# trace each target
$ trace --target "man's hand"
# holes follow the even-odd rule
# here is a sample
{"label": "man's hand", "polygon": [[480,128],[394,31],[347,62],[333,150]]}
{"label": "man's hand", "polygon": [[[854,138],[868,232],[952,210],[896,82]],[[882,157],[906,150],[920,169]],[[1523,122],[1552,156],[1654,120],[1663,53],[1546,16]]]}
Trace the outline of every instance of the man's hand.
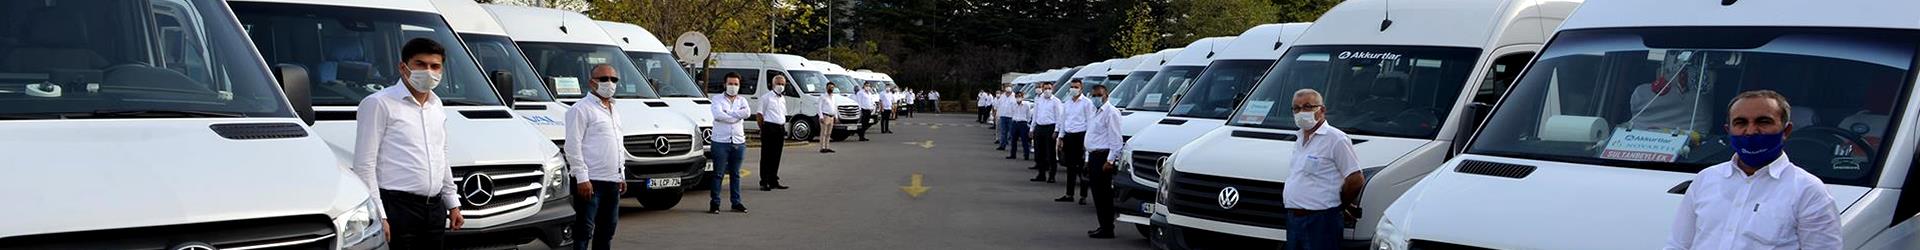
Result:
{"label": "man's hand", "polygon": [[[582,182],[576,184],[576,192],[581,195],[589,198],[593,196],[593,191],[590,182]],[[622,185],[624,186],[624,182]]]}
{"label": "man's hand", "polygon": [[620,194],[624,194],[626,193],[628,189],[627,188],[628,186],[626,182],[619,182],[618,187],[618,189]]}
{"label": "man's hand", "polygon": [[458,231],[464,224],[464,219],[461,214],[460,209],[456,207],[449,210],[449,218],[451,222],[449,226],[449,231]]}
{"label": "man's hand", "polygon": [[385,241],[391,242],[391,236],[393,229],[390,224],[388,219],[382,219],[381,223],[383,235]]}
{"label": "man's hand", "polygon": [[1115,169],[1115,165],[1113,161],[1106,161],[1102,169],[1103,169],[1103,173],[1112,173]]}

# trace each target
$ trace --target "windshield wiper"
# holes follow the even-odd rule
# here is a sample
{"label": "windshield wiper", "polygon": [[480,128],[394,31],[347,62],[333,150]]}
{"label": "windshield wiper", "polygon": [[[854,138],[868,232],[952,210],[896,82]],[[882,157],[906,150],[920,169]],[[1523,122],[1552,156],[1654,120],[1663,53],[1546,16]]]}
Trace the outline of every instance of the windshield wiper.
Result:
{"label": "windshield wiper", "polygon": [[72,113],[61,116],[65,118],[158,118],[165,117],[169,118],[174,117],[206,117],[233,118],[246,117],[245,114],[234,112],[206,111],[188,110],[96,110],[89,113]]}

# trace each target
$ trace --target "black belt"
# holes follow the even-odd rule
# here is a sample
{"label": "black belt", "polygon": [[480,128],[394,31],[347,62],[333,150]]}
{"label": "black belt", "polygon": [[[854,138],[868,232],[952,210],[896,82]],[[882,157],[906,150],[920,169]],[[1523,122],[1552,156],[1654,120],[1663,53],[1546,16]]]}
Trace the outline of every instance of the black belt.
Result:
{"label": "black belt", "polygon": [[1331,211],[1335,209],[1314,210],[1290,208],[1289,208],[1287,210],[1295,216],[1306,216],[1316,212]]}
{"label": "black belt", "polygon": [[382,200],[416,204],[440,205],[440,199],[436,199],[432,197],[424,196],[409,192],[385,189],[381,189],[380,193]]}

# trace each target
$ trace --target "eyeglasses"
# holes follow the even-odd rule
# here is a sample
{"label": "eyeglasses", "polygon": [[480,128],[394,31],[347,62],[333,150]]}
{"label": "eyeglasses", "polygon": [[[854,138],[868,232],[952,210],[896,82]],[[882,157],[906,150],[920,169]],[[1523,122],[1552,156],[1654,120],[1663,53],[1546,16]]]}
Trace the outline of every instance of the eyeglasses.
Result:
{"label": "eyeglasses", "polygon": [[608,76],[602,76],[598,77],[593,77],[592,79],[599,82],[618,82],[619,78],[618,77]]}
{"label": "eyeglasses", "polygon": [[1293,105],[1292,110],[1297,112],[1308,111],[1314,110],[1322,107],[1322,105],[1313,105],[1309,104],[1311,105],[1300,105],[1294,106]]}

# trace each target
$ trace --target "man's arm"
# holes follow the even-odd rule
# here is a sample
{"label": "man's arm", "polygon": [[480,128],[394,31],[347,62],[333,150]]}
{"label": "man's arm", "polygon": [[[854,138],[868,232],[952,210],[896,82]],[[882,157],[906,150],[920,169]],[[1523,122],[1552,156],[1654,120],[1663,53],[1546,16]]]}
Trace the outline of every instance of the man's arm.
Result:
{"label": "man's arm", "polygon": [[1797,222],[1794,227],[1796,236],[1801,240],[1800,249],[1840,249],[1844,246],[1841,235],[1840,223],[1837,219],[1838,212],[1834,201],[1824,185],[1815,184],[1802,187],[1801,196],[1796,212]]}
{"label": "man's arm", "polygon": [[563,149],[564,157],[569,166],[570,175],[574,178],[575,183],[585,183],[589,181],[588,171],[588,167],[584,161],[583,150],[582,144],[585,138],[585,131],[590,121],[587,120],[581,109],[576,108],[568,111],[565,116],[565,131]]}
{"label": "man's arm", "polygon": [[386,217],[380,194],[376,168],[379,156],[379,147],[383,138],[387,121],[384,105],[380,101],[363,100],[356,112],[356,138],[352,164],[350,168],[361,180],[365,184],[374,205],[376,213]]}
{"label": "man's arm", "polygon": [[1330,157],[1336,157],[1334,162],[1338,170],[1346,175],[1343,182],[1341,192],[1342,201],[1348,204],[1356,204],[1360,202],[1359,197],[1365,186],[1366,181],[1363,173],[1357,163],[1358,159],[1352,148],[1351,140],[1347,138],[1342,137],[1334,139],[1340,139],[1332,151]]}
{"label": "man's arm", "polygon": [[743,117],[735,115],[729,103],[724,102],[727,97],[723,95],[717,95],[711,99],[710,112],[714,117],[715,121],[725,123],[739,123],[745,118]]}
{"label": "man's arm", "polygon": [[1671,224],[1669,238],[1663,249],[1668,250],[1681,250],[1690,249],[1693,244],[1694,236],[1696,235],[1695,228],[1696,217],[1694,213],[1696,206],[1694,200],[1699,191],[1700,180],[1697,176],[1689,185],[1688,190],[1692,191],[1685,194],[1676,209],[1674,219]]}

